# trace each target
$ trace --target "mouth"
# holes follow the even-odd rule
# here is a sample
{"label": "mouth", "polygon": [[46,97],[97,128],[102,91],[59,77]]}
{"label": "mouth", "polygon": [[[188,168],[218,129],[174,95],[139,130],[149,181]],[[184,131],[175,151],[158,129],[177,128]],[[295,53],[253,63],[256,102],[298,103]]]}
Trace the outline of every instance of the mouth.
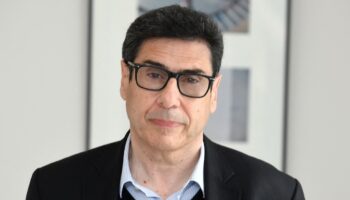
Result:
{"label": "mouth", "polygon": [[160,127],[167,128],[175,128],[183,125],[184,124],[174,121],[159,119],[151,119],[150,121],[154,124]]}
{"label": "mouth", "polygon": [[178,110],[164,110],[160,109],[162,110],[157,110],[150,112],[146,113],[145,119],[149,121],[149,122],[157,127],[162,128],[176,128],[184,126],[188,126],[189,122],[188,118],[182,113]]}

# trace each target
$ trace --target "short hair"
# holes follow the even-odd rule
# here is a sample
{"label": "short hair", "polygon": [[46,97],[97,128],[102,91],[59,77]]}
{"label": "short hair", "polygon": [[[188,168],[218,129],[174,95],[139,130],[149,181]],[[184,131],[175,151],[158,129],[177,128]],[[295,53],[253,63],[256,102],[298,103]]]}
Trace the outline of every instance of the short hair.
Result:
{"label": "short hair", "polygon": [[186,40],[202,40],[207,44],[211,54],[211,61],[213,72],[213,76],[216,76],[220,69],[223,52],[223,39],[222,34],[216,23],[207,15],[201,12],[195,11],[194,10],[176,5],[169,6],[163,7],[148,12],[135,19],[128,29],[126,35],[123,45],[122,54],[124,60],[130,61],[134,61],[139,51],[140,47],[145,40],[153,38],[174,38]]}

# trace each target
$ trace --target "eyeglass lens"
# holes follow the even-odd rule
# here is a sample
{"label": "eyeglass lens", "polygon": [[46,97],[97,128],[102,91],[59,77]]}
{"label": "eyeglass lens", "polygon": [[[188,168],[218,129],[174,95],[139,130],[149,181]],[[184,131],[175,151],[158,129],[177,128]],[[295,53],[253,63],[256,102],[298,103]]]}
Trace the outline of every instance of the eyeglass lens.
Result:
{"label": "eyeglass lens", "polygon": [[[160,68],[151,66],[140,66],[137,71],[136,78],[137,84],[141,87],[145,89],[158,91],[164,88],[170,78],[170,72]],[[210,83],[209,78],[198,74],[180,74],[177,78],[177,84],[180,92],[184,95],[192,97],[200,97],[204,96],[207,92],[209,88]]]}

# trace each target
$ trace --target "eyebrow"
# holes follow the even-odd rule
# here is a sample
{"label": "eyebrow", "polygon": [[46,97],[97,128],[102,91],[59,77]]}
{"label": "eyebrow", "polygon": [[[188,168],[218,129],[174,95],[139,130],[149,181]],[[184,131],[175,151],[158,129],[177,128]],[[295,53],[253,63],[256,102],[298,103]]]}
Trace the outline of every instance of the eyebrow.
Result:
{"label": "eyebrow", "polygon": [[[202,69],[196,68],[194,69],[187,69],[179,71],[176,73],[195,74],[205,74],[205,73]],[[169,67],[168,67],[165,65],[156,61],[150,60],[146,60],[142,63],[147,64],[149,64],[155,66],[166,69],[166,70],[170,71]]]}

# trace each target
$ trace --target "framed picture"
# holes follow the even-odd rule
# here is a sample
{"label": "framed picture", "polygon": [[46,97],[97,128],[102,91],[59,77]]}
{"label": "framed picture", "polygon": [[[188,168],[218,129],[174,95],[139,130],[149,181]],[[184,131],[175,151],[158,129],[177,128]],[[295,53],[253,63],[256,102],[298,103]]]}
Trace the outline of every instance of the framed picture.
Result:
{"label": "framed picture", "polygon": [[269,162],[279,169],[283,169],[284,143],[284,108],[286,64],[287,13],[288,0],[161,0],[133,0],[127,1],[101,0],[92,2],[91,59],[91,70],[89,120],[89,148],[94,147],[121,139],[129,128],[129,124],[123,100],[119,97],[122,43],[127,29],[131,22],[139,15],[155,8],[173,4],[178,4],[207,13],[218,23],[224,34],[224,53],[221,72],[223,76],[219,92],[218,109],[211,117],[204,133],[213,140],[224,145]]}

